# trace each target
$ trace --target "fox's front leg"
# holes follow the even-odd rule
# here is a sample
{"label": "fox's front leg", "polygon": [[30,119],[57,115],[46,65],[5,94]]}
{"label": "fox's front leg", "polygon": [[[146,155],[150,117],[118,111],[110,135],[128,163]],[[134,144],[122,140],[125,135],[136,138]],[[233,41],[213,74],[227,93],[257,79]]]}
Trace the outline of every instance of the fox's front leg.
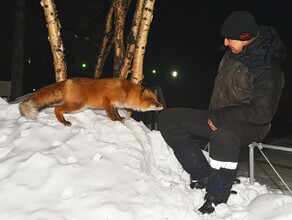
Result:
{"label": "fox's front leg", "polygon": [[112,107],[116,118],[117,118],[117,120],[122,122],[123,124],[125,120],[125,118],[120,116],[118,112],[117,108]]}
{"label": "fox's front leg", "polygon": [[123,123],[125,118],[120,116],[118,113],[117,109],[113,107],[108,99],[106,99],[105,98],[104,103],[105,110],[109,118],[114,121],[119,121]]}
{"label": "fox's front leg", "polygon": [[124,122],[124,119],[126,118],[121,117],[119,114],[117,109],[113,107],[108,103],[109,104],[105,105],[105,110],[107,115],[111,120],[116,121]]}
{"label": "fox's front leg", "polygon": [[107,107],[109,108],[106,108],[107,115],[111,118],[111,120],[115,121],[119,121],[123,123],[124,123],[125,118],[120,116],[116,108],[112,107]]}

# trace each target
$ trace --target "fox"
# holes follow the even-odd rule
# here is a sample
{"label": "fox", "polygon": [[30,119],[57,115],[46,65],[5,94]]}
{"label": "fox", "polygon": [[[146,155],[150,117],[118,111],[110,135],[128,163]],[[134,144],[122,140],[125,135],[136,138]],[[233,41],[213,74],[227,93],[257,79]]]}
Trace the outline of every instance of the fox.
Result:
{"label": "fox", "polygon": [[71,126],[71,122],[66,120],[63,114],[83,111],[85,109],[94,109],[105,110],[108,117],[113,121],[119,121],[123,123],[125,118],[120,116],[117,109],[126,109],[143,112],[148,111],[159,111],[164,108],[163,104],[159,102],[154,92],[139,84],[136,84],[126,79],[112,78],[81,78],[76,77],[51,84],[41,88],[19,104],[19,108],[21,115],[29,119],[35,120],[40,110],[50,106],[55,106],[54,113],[58,121],[62,123],[66,126]]}

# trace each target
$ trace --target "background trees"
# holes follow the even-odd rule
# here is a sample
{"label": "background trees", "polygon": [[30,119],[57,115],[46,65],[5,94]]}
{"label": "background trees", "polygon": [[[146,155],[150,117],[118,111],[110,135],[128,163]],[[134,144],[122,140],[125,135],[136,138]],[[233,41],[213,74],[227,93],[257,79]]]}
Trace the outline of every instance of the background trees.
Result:
{"label": "background trees", "polygon": [[143,79],[143,62],[145,50],[146,50],[147,38],[152,19],[155,0],[137,0],[136,7],[132,20],[132,26],[127,38],[127,43],[126,47],[124,42],[125,34],[125,23],[127,14],[131,0],[113,0],[107,16],[106,26],[100,52],[98,58],[97,66],[95,70],[95,77],[99,77],[102,71],[104,61],[113,43],[114,43],[115,52],[114,65],[114,76],[122,78],[126,78],[131,71],[131,80],[137,83],[141,83]]}
{"label": "background trees", "polygon": [[[136,9],[132,21],[132,27],[127,39],[127,43],[126,47],[124,42],[125,34],[125,25],[127,13],[131,0],[113,0],[109,8],[105,26],[103,39],[100,48],[97,63],[95,70],[95,77],[99,77],[101,75],[104,63],[110,50],[114,43],[114,62],[113,75],[114,77],[127,78],[128,74],[132,72],[131,80],[137,83],[141,83],[143,79],[143,60],[146,47],[147,38],[151,22],[155,0],[137,0]],[[67,67],[65,58],[64,47],[61,35],[61,24],[58,18],[56,7],[53,0],[41,0],[41,6],[43,7],[46,21],[46,25],[48,29],[48,36],[54,63],[55,77],[56,81],[61,81],[67,79]],[[133,71],[131,71],[132,63],[133,63]]]}
{"label": "background trees", "polygon": [[[230,11],[244,9],[251,11],[255,16],[259,24],[270,25],[277,29],[287,46],[286,83],[279,109],[272,127],[275,133],[284,134],[284,128],[292,131],[292,61],[292,30],[291,25],[292,19],[291,8],[288,1],[267,1],[263,0],[229,1],[197,0],[171,1],[166,0],[155,2],[154,16],[148,36],[146,52],[143,61],[143,86],[161,85],[168,108],[179,106],[201,108],[207,108],[209,99],[220,60],[223,54],[220,30],[222,23]],[[94,77],[98,54],[105,31],[106,18],[113,0],[55,0],[58,12],[58,17],[62,26],[61,35],[64,43],[68,77],[82,76]],[[23,83],[22,94],[32,93],[32,91],[55,81],[53,59],[48,37],[48,31],[43,11],[39,1],[26,1],[26,8],[23,68]],[[15,14],[17,10],[16,0],[0,1],[0,81],[11,81],[12,65],[12,56],[14,40]],[[114,64],[114,47],[109,50],[103,65],[102,77],[112,77]],[[136,9],[137,0],[132,0],[127,12],[125,26],[125,45],[131,29],[133,16]],[[175,79],[170,74],[175,70],[180,74]]]}
{"label": "background trees", "polygon": [[[139,0],[135,1],[127,0],[114,0],[94,1],[86,0],[82,2],[75,0],[71,1],[67,0],[58,1],[48,0],[40,0],[44,15],[40,21],[40,5],[37,6],[31,2],[24,0],[17,0],[17,4],[22,6],[15,13],[14,27],[15,41],[14,50],[16,52],[11,55],[15,61],[11,66],[16,69],[12,75],[12,91],[14,91],[13,99],[27,92],[22,90],[22,74],[23,70],[34,72],[33,68],[38,68],[40,73],[33,73],[43,75],[51,79],[47,72],[55,73],[55,81],[65,80],[69,73],[69,77],[78,76],[100,77],[107,58],[112,59],[112,71],[107,71],[106,77],[111,76],[123,78],[127,78],[130,72],[131,79],[137,83],[141,83],[143,79],[143,61],[146,48],[147,38],[151,22],[155,0]],[[51,61],[52,68],[46,68],[41,65],[49,60]],[[29,30],[26,36],[24,33],[26,26]],[[21,65],[21,59],[24,60],[25,65]],[[78,43],[74,43],[74,38],[79,40]],[[35,38],[44,38],[41,40],[35,41]],[[44,54],[48,52],[48,45],[50,49],[50,54]],[[94,58],[97,64],[92,65]],[[34,65],[36,57],[38,64]],[[23,79],[25,84],[29,79]],[[84,42],[79,43],[81,37]],[[84,47],[88,47],[88,51],[84,50]],[[61,10],[60,17],[57,12]],[[78,13],[78,19],[76,15],[76,18],[74,13]],[[67,50],[66,44],[71,48]],[[27,2],[28,8],[24,7]],[[34,83],[32,78],[31,84]],[[95,21],[99,18],[99,22]]]}

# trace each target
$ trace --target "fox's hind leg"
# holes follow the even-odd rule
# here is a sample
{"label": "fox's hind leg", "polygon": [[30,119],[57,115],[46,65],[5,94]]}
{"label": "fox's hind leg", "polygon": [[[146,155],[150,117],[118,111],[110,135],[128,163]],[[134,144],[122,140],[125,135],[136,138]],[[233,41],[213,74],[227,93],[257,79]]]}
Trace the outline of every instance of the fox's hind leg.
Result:
{"label": "fox's hind leg", "polygon": [[71,122],[67,121],[64,117],[63,114],[66,113],[77,112],[82,110],[83,109],[83,105],[75,103],[72,103],[68,104],[63,104],[55,108],[55,115],[59,122],[63,123],[66,126],[71,126]]}

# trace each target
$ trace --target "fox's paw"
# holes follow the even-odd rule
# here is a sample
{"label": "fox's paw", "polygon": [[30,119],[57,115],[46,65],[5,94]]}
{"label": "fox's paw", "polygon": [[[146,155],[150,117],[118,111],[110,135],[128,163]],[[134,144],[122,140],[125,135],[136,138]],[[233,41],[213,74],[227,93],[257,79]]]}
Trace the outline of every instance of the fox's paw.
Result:
{"label": "fox's paw", "polygon": [[125,118],[123,117],[118,117],[120,118],[116,119],[122,123],[126,122],[125,121]]}
{"label": "fox's paw", "polygon": [[63,124],[66,126],[71,126],[71,122],[67,121],[66,120]]}
{"label": "fox's paw", "polygon": [[112,121],[119,121],[123,123],[124,123],[125,119],[126,118],[122,117],[118,116],[120,117],[110,117]]}

